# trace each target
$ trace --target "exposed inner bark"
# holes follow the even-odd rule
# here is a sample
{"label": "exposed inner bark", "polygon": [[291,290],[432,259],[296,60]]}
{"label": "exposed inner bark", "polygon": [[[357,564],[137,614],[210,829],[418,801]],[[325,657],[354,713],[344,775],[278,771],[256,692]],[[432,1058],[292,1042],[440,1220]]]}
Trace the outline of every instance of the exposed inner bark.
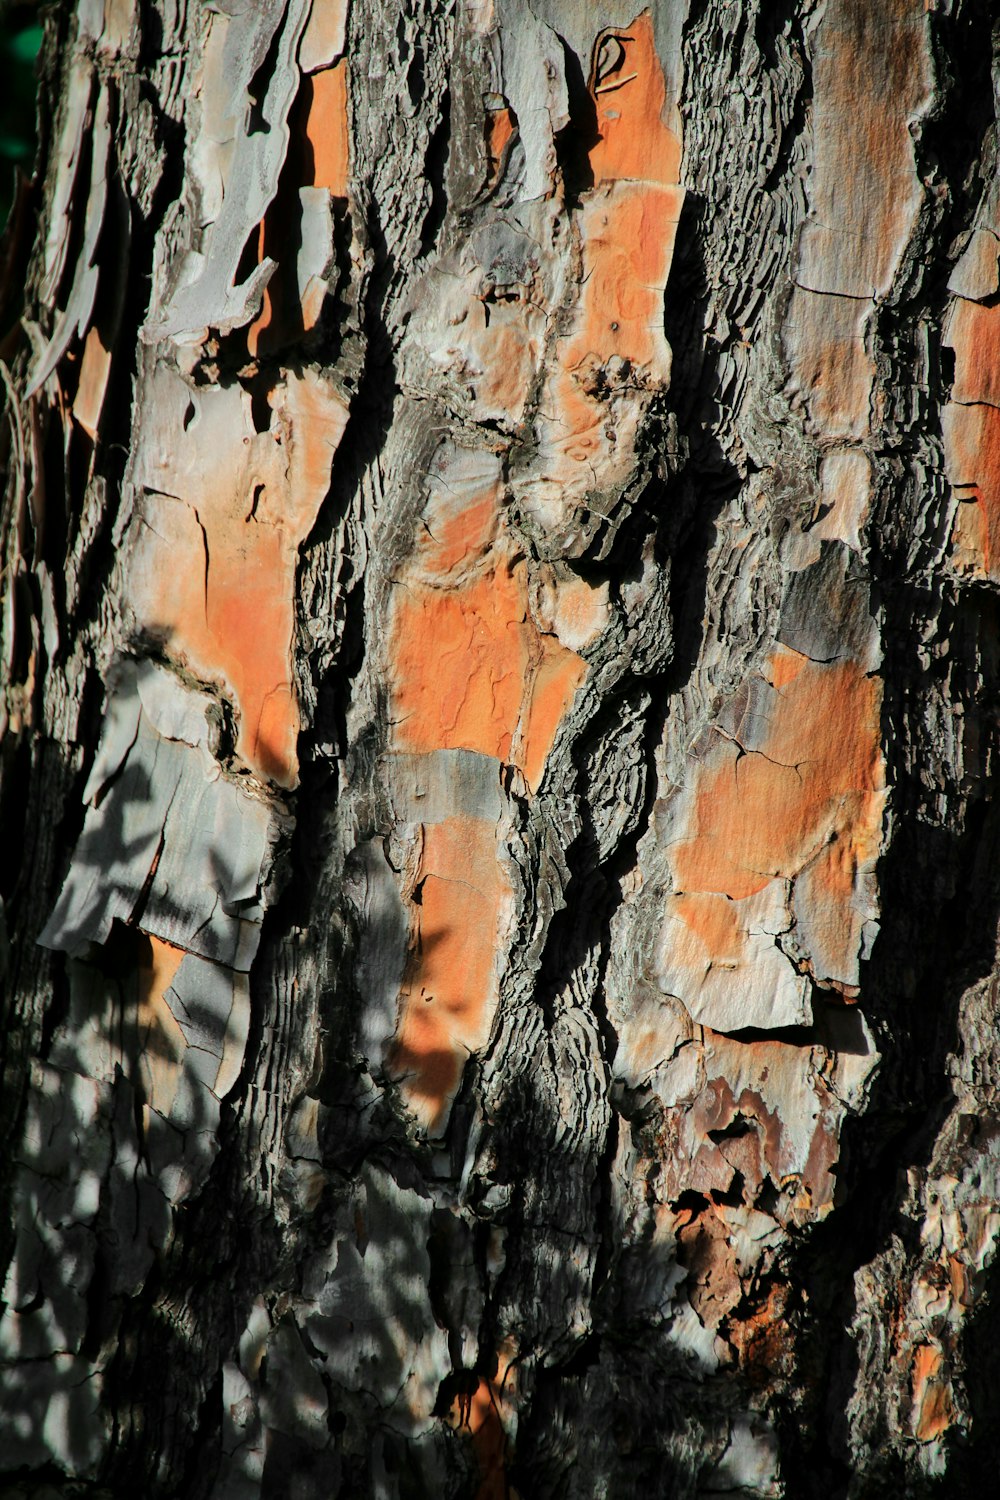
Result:
{"label": "exposed inner bark", "polygon": [[1000,1446],[991,1414],[1000,1197],[995,761],[1000,680],[1000,199],[989,6],[848,0],[599,0],[275,0],[267,6],[82,0],[47,20],[39,171],[12,213],[4,249],[0,841],[4,1176],[13,1209],[0,1237],[0,1480],[21,1491],[199,1497],[628,1496],[956,1494],[996,1475]]}

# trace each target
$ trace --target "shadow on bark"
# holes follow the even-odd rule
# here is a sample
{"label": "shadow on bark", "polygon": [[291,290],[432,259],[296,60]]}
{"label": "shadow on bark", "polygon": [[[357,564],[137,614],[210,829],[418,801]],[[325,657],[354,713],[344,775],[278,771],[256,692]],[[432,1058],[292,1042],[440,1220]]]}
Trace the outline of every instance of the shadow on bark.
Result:
{"label": "shadow on bark", "polygon": [[[888,601],[897,622],[887,635],[883,740],[895,792],[893,841],[880,863],[881,931],[861,977],[864,1008],[883,1058],[864,1115],[845,1121],[840,1188],[843,1200],[802,1253],[801,1267],[811,1303],[800,1357],[804,1384],[816,1414],[808,1423],[788,1422],[783,1435],[809,1495],[821,1496],[953,1493],[960,1474],[995,1472],[1000,1455],[994,1422],[983,1419],[989,1383],[979,1362],[986,1330],[997,1324],[990,1297],[973,1316],[965,1340],[970,1353],[967,1381],[974,1424],[971,1446],[952,1448],[955,1466],[941,1482],[919,1476],[891,1424],[864,1433],[870,1458],[859,1469],[849,1455],[859,1446],[859,1427],[848,1415],[861,1370],[857,1337],[850,1329],[857,1310],[854,1273],[886,1256],[895,1241],[903,1248],[902,1285],[885,1284],[886,1304],[865,1314],[883,1320],[887,1338],[895,1315],[903,1315],[911,1277],[920,1263],[921,1218],[905,1208],[911,1171],[922,1181],[932,1177],[941,1128],[958,1100],[947,1058],[964,1050],[960,1024],[967,995],[994,968],[1000,903],[1000,870],[995,853],[1000,826],[987,779],[968,797],[968,812],[949,826],[936,826],[926,807],[933,792],[922,781],[922,772],[935,761],[924,713],[934,685],[917,652],[915,619],[939,610],[938,638],[951,640],[951,662],[989,664],[989,674],[980,680],[973,666],[953,689],[955,699],[976,720],[1000,688],[994,651],[979,644],[996,638],[997,603],[985,593],[929,599],[903,589]],[[880,1374],[886,1385],[871,1406],[868,1422],[888,1422],[882,1401],[889,1392],[908,1392],[907,1376],[886,1363]],[[803,1445],[803,1432],[817,1433],[819,1444]],[[984,763],[997,753],[983,745]],[[964,795],[955,787],[952,806]]]}

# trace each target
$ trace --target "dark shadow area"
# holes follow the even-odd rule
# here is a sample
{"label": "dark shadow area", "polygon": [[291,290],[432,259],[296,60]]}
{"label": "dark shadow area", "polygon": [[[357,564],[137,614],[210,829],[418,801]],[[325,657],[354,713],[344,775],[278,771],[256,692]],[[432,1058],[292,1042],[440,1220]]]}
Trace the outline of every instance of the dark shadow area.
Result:
{"label": "dark shadow area", "polygon": [[[844,1122],[841,1184],[845,1199],[828,1221],[816,1228],[800,1264],[810,1306],[802,1358],[813,1374],[819,1447],[802,1447],[802,1424],[789,1425],[785,1436],[803,1474],[811,1474],[809,1495],[843,1494],[851,1477],[845,1407],[860,1369],[855,1341],[846,1332],[855,1311],[854,1274],[898,1237],[905,1249],[907,1277],[915,1271],[920,1257],[920,1224],[901,1212],[907,1169],[928,1170],[942,1124],[956,1102],[946,1060],[959,1046],[958,1009],[966,990],[994,969],[1000,903],[1000,814],[985,783],[958,828],[933,827],[924,810],[919,771],[933,762],[931,746],[913,745],[913,734],[921,735],[922,669],[904,630],[899,631],[882,673],[886,688],[884,745],[897,789],[893,840],[878,866],[882,930],[861,978],[865,1012],[883,1056],[864,1114]],[[953,642],[952,660],[963,661],[962,625],[995,641],[1000,619],[994,598],[984,612],[972,601],[937,601],[942,634]],[[906,1495],[922,1493],[899,1453],[888,1448],[860,1494],[878,1496],[884,1483],[904,1484]],[[994,1474],[1000,1464],[1000,1435],[992,1418],[976,1432],[976,1453],[989,1452]],[[992,1399],[976,1365],[970,1364],[967,1380],[974,1410]],[[980,717],[978,684],[968,681],[969,713]],[[994,674],[981,684],[984,697],[995,700],[1000,678]],[[994,1316],[988,1308],[973,1315],[973,1326]]]}
{"label": "dark shadow area", "polygon": [[597,113],[580,61],[572,47],[561,36],[569,109],[569,123],[555,137],[557,157],[565,186],[567,208],[572,212],[580,207],[582,195],[593,187],[594,179],[589,155],[600,138],[597,126]]}
{"label": "dark shadow area", "polygon": [[965,1367],[965,1381],[971,1415],[971,1430],[967,1438],[962,1434],[950,1446],[947,1474],[929,1489],[929,1494],[944,1500],[953,1495],[987,1494],[995,1484],[1000,1470],[1000,1434],[997,1422],[997,1406],[1000,1389],[1000,1262],[995,1260],[986,1271],[979,1304],[971,1314],[961,1342],[961,1353]]}
{"label": "dark shadow area", "polygon": [[[13,981],[23,1001],[51,971],[52,995],[41,1032],[34,1062],[24,1117],[8,1135],[16,1241],[13,1248],[16,1302],[4,1311],[0,1382],[0,1482],[37,1484],[61,1478],[55,1464],[42,1458],[51,1443],[67,1468],[101,1468],[101,1411],[115,1421],[106,1472],[115,1493],[162,1493],[155,1476],[158,1455],[146,1445],[141,1461],[129,1456],[135,1412],[144,1408],[151,1422],[143,1441],[148,1445],[157,1407],[186,1413],[163,1439],[161,1458],[187,1446],[190,1407],[169,1398],[174,1379],[186,1394],[209,1376],[201,1364],[203,1323],[171,1317],[184,1306],[178,1288],[167,1298],[168,1272],[186,1204],[205,1194],[219,1211],[206,1180],[219,1126],[219,1101],[210,1091],[225,1046],[209,1008],[200,1013],[186,984],[187,1007],[172,1002],[190,1030],[179,1050],[180,1030],[159,999],[152,944],[137,928],[164,846],[139,835],[144,806],[161,795],[155,754],[150,768],[126,734],[124,760],[105,782],[101,796],[103,851],[116,850],[117,867],[81,826],[83,779],[90,767],[57,775],[47,758],[37,758],[29,779],[26,824],[51,818],[44,850],[36,850],[31,867],[37,905],[35,919],[15,933]],[[104,944],[83,945],[81,958],[51,955],[35,943],[68,872],[70,878],[85,892],[93,879],[115,898],[115,878],[134,865],[130,920],[115,920]],[[237,1308],[233,1284],[219,1278],[219,1222],[199,1248],[210,1279]],[[207,855],[224,888],[231,853],[221,846]],[[59,1493],[106,1494],[100,1483],[65,1482]],[[99,1395],[93,1367],[118,1344]],[[30,1058],[25,1052],[13,1085],[24,1092]],[[120,1384],[120,1364],[136,1357],[136,1369]],[[18,1040],[17,1024],[8,1015],[4,1040]],[[224,1000],[219,1024],[226,1032],[232,1000]],[[175,995],[182,971],[177,968],[166,995]],[[162,1362],[148,1356],[160,1336]],[[174,967],[192,960],[175,949]],[[88,744],[97,744],[99,715]]]}
{"label": "dark shadow area", "polygon": [[[959,1023],[965,993],[995,969],[1000,900],[1000,819],[995,800],[1000,611],[995,590],[947,578],[949,488],[942,472],[926,473],[929,437],[940,455],[942,412],[954,374],[954,356],[931,337],[925,387],[911,406],[912,371],[920,358],[920,328],[940,329],[950,298],[946,282],[994,166],[993,42],[988,14],[975,8],[960,15],[934,16],[932,31],[944,103],[922,123],[916,151],[921,170],[949,183],[948,201],[915,281],[879,313],[878,345],[894,402],[886,416],[897,435],[893,481],[884,476],[868,529],[874,600],[883,611],[882,740],[893,807],[892,841],[878,864],[882,929],[862,973],[862,1005],[883,1056],[864,1115],[844,1122],[841,1185],[845,1201],[813,1234],[800,1262],[809,1300],[801,1358],[811,1394],[808,1420],[788,1417],[782,1435],[809,1496],[867,1496],[964,1494],[1000,1474],[1000,1434],[995,1415],[996,1266],[986,1273],[990,1290],[971,1312],[961,1343],[966,1355],[965,1383],[973,1418],[972,1439],[951,1446],[947,1474],[939,1481],[921,1480],[903,1454],[902,1434],[883,1430],[881,1452],[866,1475],[853,1472],[846,1406],[859,1372],[858,1348],[847,1329],[855,1312],[854,1273],[899,1242],[903,1251],[903,1305],[921,1256],[920,1223],[903,1212],[908,1171],[931,1174],[938,1133],[957,1101],[946,1058],[964,1048]],[[887,1330],[905,1308],[880,1310]]]}
{"label": "dark shadow area", "polygon": [[16,197],[15,168],[30,174],[35,151],[36,137],[37,82],[36,63],[43,36],[38,3],[12,3],[8,0],[0,9],[0,227],[5,224]]}

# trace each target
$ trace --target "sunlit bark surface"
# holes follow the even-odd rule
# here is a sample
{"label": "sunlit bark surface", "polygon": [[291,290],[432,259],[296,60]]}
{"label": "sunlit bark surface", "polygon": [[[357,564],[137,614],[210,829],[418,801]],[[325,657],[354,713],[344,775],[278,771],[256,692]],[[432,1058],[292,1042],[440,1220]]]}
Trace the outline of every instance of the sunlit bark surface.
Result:
{"label": "sunlit bark surface", "polygon": [[80,0],[47,21],[39,172],[19,193],[4,246],[0,962],[6,985],[2,1163],[12,1211],[0,1237],[0,1480],[18,1493],[347,1500],[987,1494],[1000,1468],[998,863],[993,787],[1000,701],[1000,217],[991,6],[982,0],[568,0]]}

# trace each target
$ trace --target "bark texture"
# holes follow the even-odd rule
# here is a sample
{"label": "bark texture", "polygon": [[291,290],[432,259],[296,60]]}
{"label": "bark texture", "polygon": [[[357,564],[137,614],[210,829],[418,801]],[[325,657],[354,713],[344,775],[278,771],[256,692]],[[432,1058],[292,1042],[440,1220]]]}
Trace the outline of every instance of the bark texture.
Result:
{"label": "bark texture", "polygon": [[567,0],[82,0],[48,18],[39,173],[19,194],[5,240],[2,791],[3,1167],[11,1200],[0,1323],[0,1477],[18,1493],[367,1499],[964,1495],[996,1478],[1000,1199],[997,752],[1000,662],[1000,222],[994,21],[984,0]]}

